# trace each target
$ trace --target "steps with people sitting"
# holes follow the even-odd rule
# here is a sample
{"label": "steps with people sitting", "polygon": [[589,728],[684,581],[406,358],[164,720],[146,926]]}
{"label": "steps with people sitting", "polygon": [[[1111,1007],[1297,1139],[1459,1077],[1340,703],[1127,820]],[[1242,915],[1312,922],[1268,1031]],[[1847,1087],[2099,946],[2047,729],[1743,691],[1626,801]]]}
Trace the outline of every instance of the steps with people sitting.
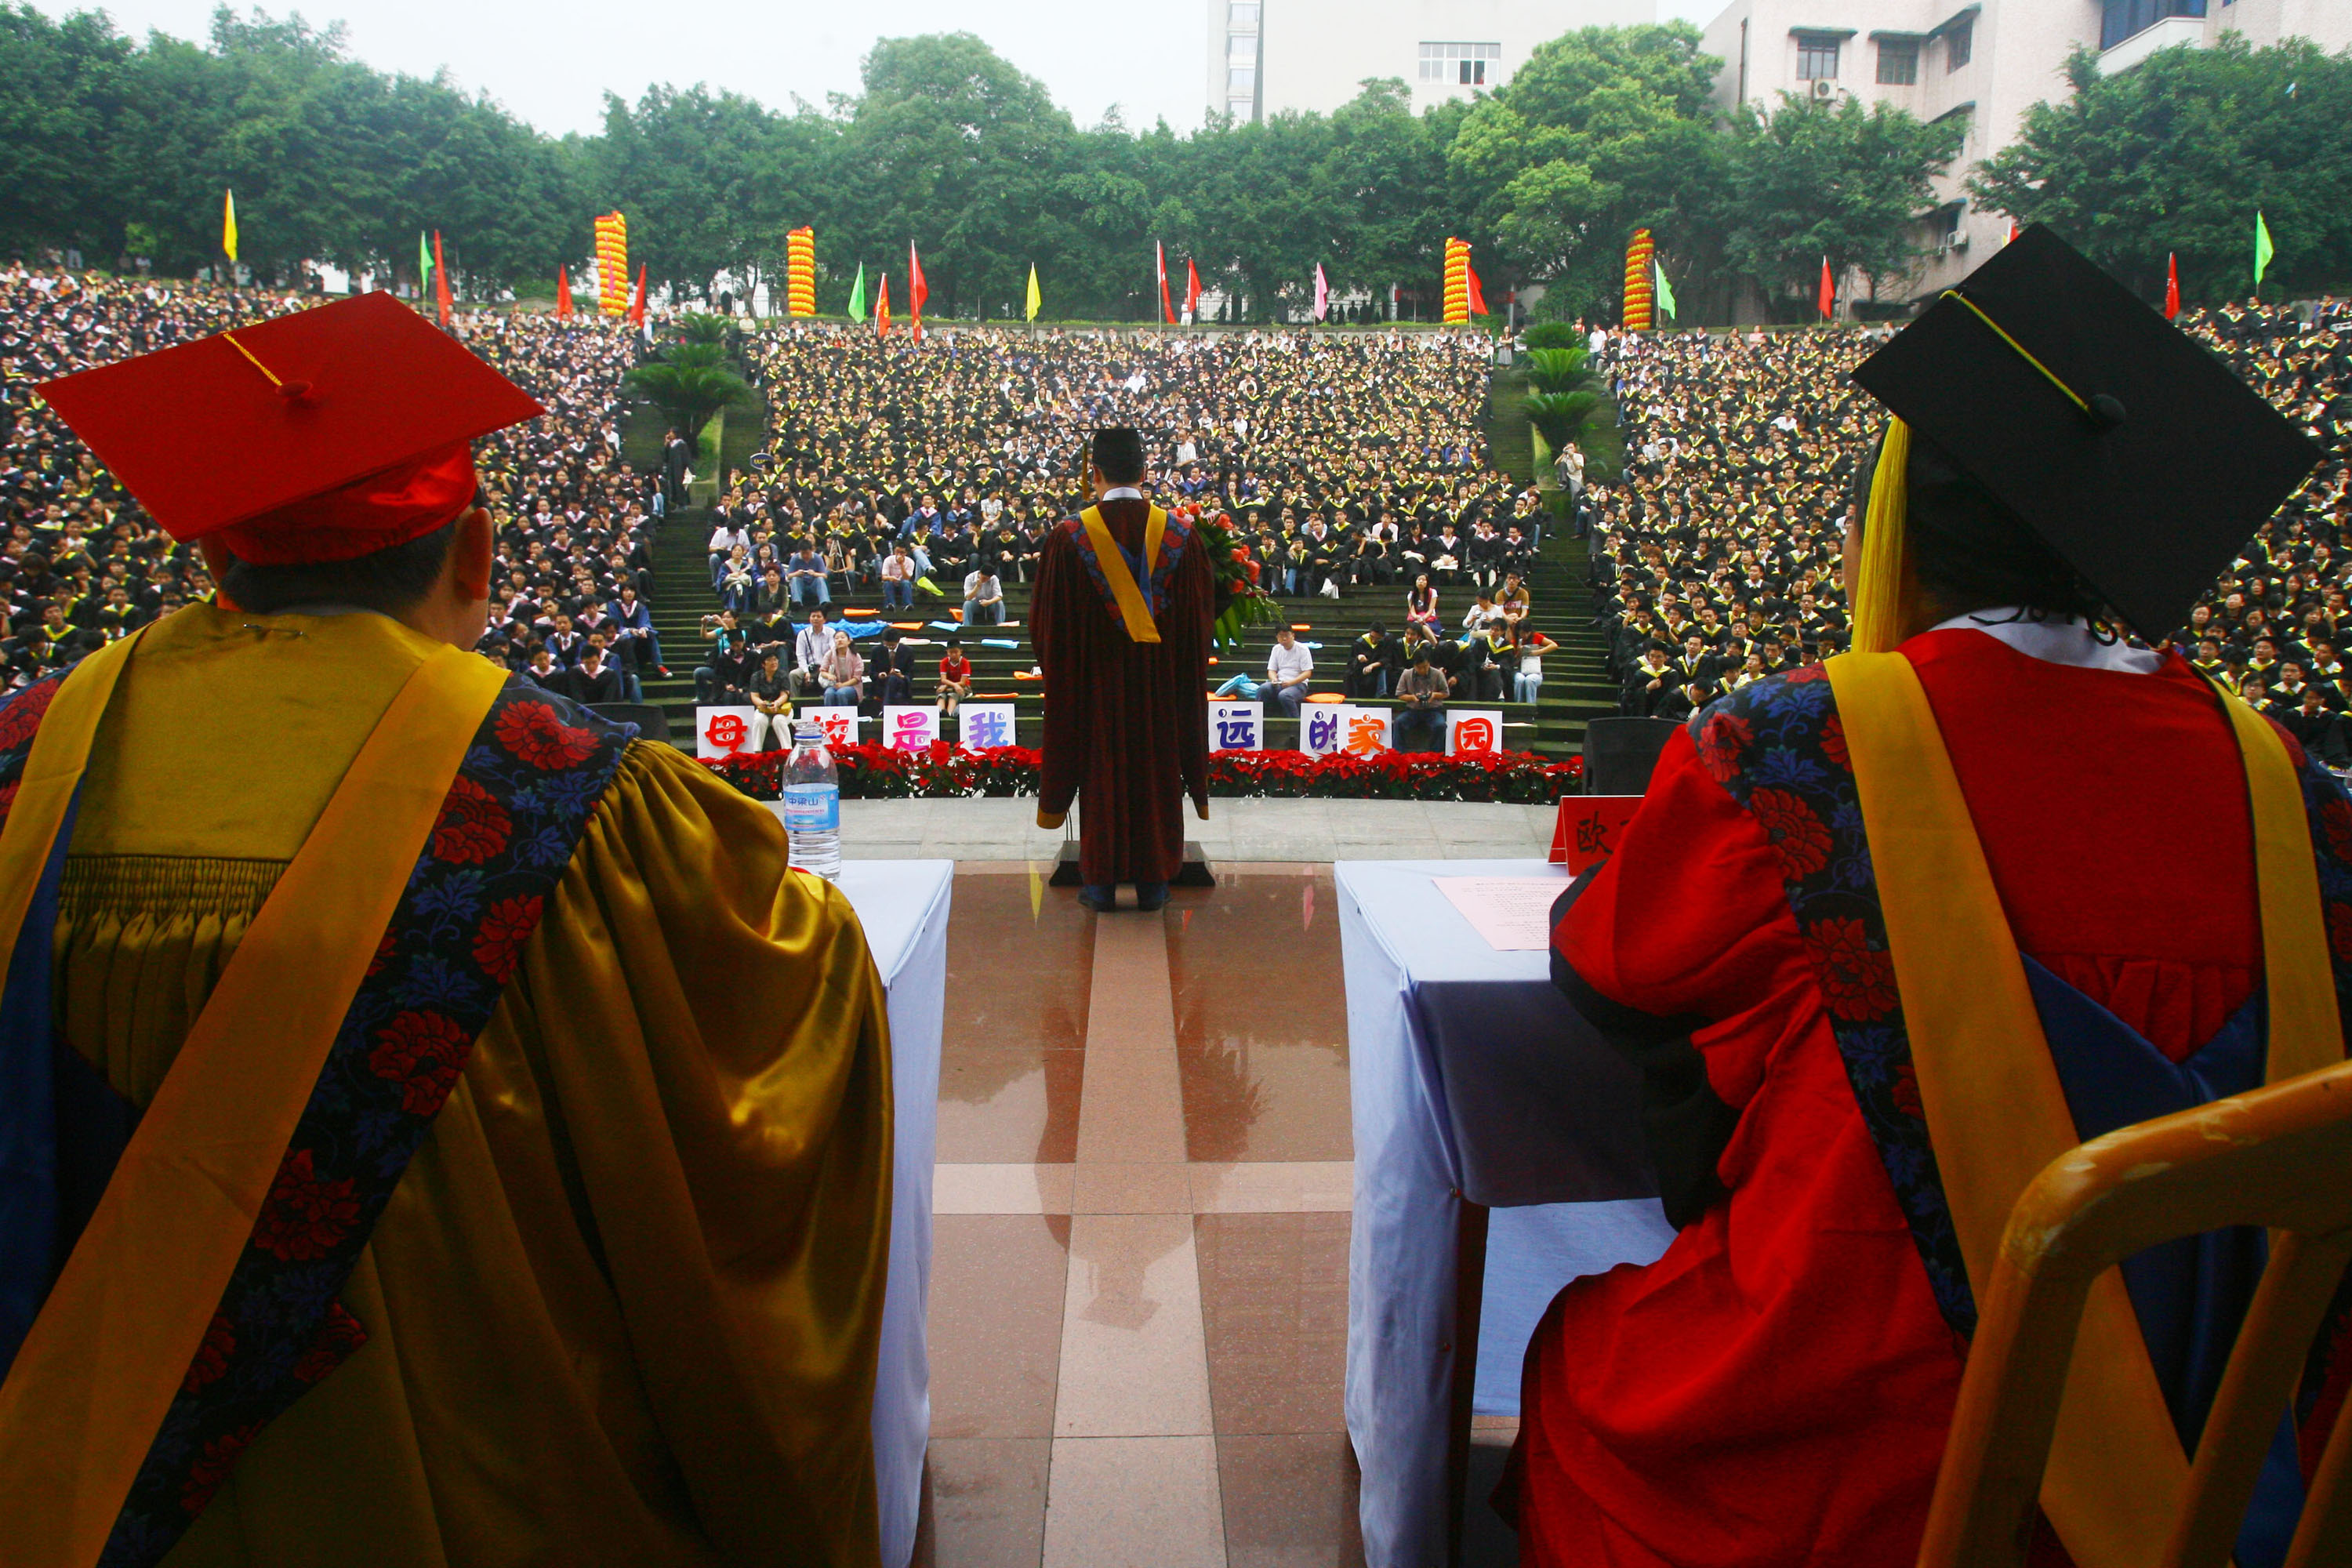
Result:
{"label": "steps with people sitting", "polygon": [[[1579,753],[1587,720],[1615,713],[1617,693],[1605,668],[1607,649],[1593,622],[1583,568],[1584,542],[1565,527],[1549,527],[1529,583],[1532,624],[1560,646],[1546,657],[1542,686],[1534,703],[1496,700],[1456,703],[1503,712],[1503,747],[1559,757]],[[645,700],[667,710],[676,742],[691,747],[695,701],[693,673],[708,651],[702,618],[719,610],[705,546],[710,529],[709,513],[692,508],[671,518],[654,543],[651,613],[669,676],[645,678]],[[1042,694],[1026,631],[1029,584],[1005,580],[1007,625],[964,635],[963,650],[974,667],[975,700],[1011,700],[1016,705],[1018,742],[1034,747],[1042,738]],[[1346,647],[1378,620],[1393,637],[1403,629],[1404,586],[1392,584],[1346,589],[1339,599],[1298,597],[1277,599],[1285,621],[1297,627],[1318,660],[1311,692],[1339,694]],[[943,651],[946,633],[930,624],[958,619],[960,584],[939,580],[940,595],[919,592],[915,612],[888,617],[904,626],[926,673]],[[1276,629],[1271,624],[1245,628],[1239,648],[1223,650],[1209,672],[1213,688],[1240,671],[1262,680]],[[835,578],[828,619],[882,620],[878,585],[845,584]],[[1456,636],[1475,591],[1457,586],[1439,590],[1444,623]],[[1267,745],[1285,749],[1297,746],[1297,725],[1269,702]],[[918,681],[917,700],[929,700],[932,686]],[[985,647],[983,639],[1013,643],[1011,647]],[[795,609],[793,621],[805,622],[805,609]]]}

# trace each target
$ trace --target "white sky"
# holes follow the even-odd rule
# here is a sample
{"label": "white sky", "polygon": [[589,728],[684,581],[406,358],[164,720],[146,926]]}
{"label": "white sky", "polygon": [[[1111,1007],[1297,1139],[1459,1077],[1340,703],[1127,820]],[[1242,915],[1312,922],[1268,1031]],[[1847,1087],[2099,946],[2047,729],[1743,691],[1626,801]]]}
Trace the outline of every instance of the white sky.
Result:
{"label": "white sky", "polygon": [[[857,90],[860,61],[878,37],[971,30],[1024,71],[1039,79],[1083,126],[1096,123],[1115,104],[1130,128],[1146,129],[1161,117],[1181,132],[1199,124],[1207,36],[1200,0],[1161,0],[1147,6],[1087,0],[890,0],[883,6],[794,0],[696,0],[688,5],[653,0],[578,0],[565,5],[503,0],[268,0],[272,15],[298,12],[316,26],[345,21],[352,55],[381,69],[429,77],[446,66],[467,90],[485,89],[528,122],[549,133],[600,129],[603,93],[610,89],[633,101],[649,84],[706,82],[785,110],[795,93],[822,109],[827,93]],[[121,30],[138,37],[152,29],[194,40],[207,37],[214,0],[113,0],[105,6]],[[1704,26],[1724,0],[1658,0],[1661,19],[1684,16]],[[53,16],[94,6],[74,0],[37,0]]]}

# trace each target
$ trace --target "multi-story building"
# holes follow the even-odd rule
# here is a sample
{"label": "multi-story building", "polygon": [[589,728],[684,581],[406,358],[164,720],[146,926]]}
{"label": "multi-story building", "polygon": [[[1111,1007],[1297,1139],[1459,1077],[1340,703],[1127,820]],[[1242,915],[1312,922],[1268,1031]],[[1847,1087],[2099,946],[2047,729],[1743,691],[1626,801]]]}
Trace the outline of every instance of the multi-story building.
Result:
{"label": "multi-story building", "polygon": [[1438,101],[1497,87],[1524,62],[1538,44],[1589,26],[1649,24],[1656,19],[1655,0],[1205,0],[1208,48],[1206,102],[1210,112],[1244,121],[1291,110],[1329,111],[1356,97],[1366,79],[1402,79],[1411,87],[1415,111]]}
{"label": "multi-story building", "polygon": [[1724,61],[1716,96],[1727,105],[1746,101],[1771,109],[1782,91],[1824,100],[1851,96],[1894,104],[1926,121],[1958,120],[1966,129],[1959,153],[1937,184],[1939,205],[1926,221],[1936,252],[1918,276],[1906,280],[1893,299],[1911,299],[1954,282],[2006,234],[2008,218],[1973,208],[1963,185],[1969,170],[2013,141],[2030,107],[2069,90],[2061,67],[2078,47],[2096,48],[2105,71],[2128,68],[2158,48],[2181,44],[2210,46],[2224,31],[2240,31],[2259,47],[2292,36],[2310,37],[2330,51],[2352,45],[2352,0],[1735,0],[1706,28],[1706,51]]}

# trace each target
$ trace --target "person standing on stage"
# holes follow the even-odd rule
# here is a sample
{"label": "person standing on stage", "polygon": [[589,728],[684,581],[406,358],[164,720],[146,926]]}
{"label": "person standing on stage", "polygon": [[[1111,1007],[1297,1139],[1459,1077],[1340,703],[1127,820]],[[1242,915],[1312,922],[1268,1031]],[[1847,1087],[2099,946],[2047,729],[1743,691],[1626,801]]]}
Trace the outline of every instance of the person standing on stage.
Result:
{"label": "person standing on stage", "polygon": [[[1644,1123],[1675,1240],[1658,1261],[1576,1280],[1557,1298],[1528,1349],[1513,1492],[1528,1564],[1895,1568],[1916,1560],[1978,1310],[2012,1204],[2046,1163],[2102,1132],[2342,1061],[2352,962],[2352,799],[2296,742],[2189,668],[2116,635],[2165,639],[2316,460],[2314,446],[2216,360],[2043,228],[2028,229],[1853,374],[1892,414],[1844,547],[1855,652],[1754,682],[1700,710],[1669,743],[1616,855],[1565,894],[1554,933],[1554,976],[1575,1007],[1642,1068]],[[2094,1297],[2074,1351],[2073,1388],[2041,1493],[2045,1535],[2034,1561],[2106,1568],[2158,1561],[2183,1502],[2195,1444],[2264,1258],[2260,1234],[2220,1233],[2137,1258]],[[2340,1295],[2235,1547],[2242,1568],[2278,1564],[2352,1368],[2352,1296]]]}
{"label": "person standing on stage", "polygon": [[1044,770],[1037,822],[1045,829],[1061,826],[1074,799],[1081,801],[1081,902],[1099,911],[1113,909],[1117,883],[1133,882],[1139,909],[1159,909],[1183,859],[1181,802],[1189,795],[1201,818],[1208,818],[1205,681],[1213,607],[1212,569],[1191,525],[1144,499],[1145,458],[1140,435],[1132,428],[1108,426],[1093,437],[1088,474],[1097,501],[1047,533],[1030,612],[1032,634],[1045,683]]}
{"label": "person standing on stage", "polygon": [[46,384],[41,394],[174,540],[196,543],[221,591],[14,695],[0,713],[0,945],[13,955],[0,1007],[0,1554],[16,1563],[152,1564],[868,1563],[877,1555],[872,1411],[890,1226],[890,1059],[882,990],[851,906],[829,883],[793,874],[775,817],[668,745],[648,744],[467,651],[485,631],[493,545],[469,442],[542,410],[408,308],[375,292]]}

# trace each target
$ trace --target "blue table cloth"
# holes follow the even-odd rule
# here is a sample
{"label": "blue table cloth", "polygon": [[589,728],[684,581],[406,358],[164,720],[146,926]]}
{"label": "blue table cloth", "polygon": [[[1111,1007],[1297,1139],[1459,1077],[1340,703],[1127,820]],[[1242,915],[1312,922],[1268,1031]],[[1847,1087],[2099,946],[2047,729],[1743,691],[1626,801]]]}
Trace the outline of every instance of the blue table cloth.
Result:
{"label": "blue table cloth", "polygon": [[893,1059],[894,1129],[892,1226],[881,1338],[872,1414],[881,1557],[887,1568],[904,1568],[912,1557],[929,1420],[926,1325],[932,1231],[932,1194],[944,1007],[946,944],[954,862],[946,860],[845,861],[838,885],[855,907],[886,993]]}
{"label": "blue table cloth", "polygon": [[1636,1073],[1572,1012],[1549,982],[1548,952],[1496,952],[1433,884],[1433,877],[1554,878],[1566,887],[1565,870],[1539,861],[1339,862],[1336,867],[1348,1016],[1355,1168],[1345,1415],[1362,1475],[1360,1510],[1368,1568],[1418,1568],[1447,1560],[1447,1428],[1454,1369],[1456,1247],[1464,1202],[1491,1206],[1473,1408],[1479,1415],[1517,1416],[1523,1349],[1550,1300],[1568,1280],[1625,1262],[1654,1262],[1671,1239],[1642,1142]]}

